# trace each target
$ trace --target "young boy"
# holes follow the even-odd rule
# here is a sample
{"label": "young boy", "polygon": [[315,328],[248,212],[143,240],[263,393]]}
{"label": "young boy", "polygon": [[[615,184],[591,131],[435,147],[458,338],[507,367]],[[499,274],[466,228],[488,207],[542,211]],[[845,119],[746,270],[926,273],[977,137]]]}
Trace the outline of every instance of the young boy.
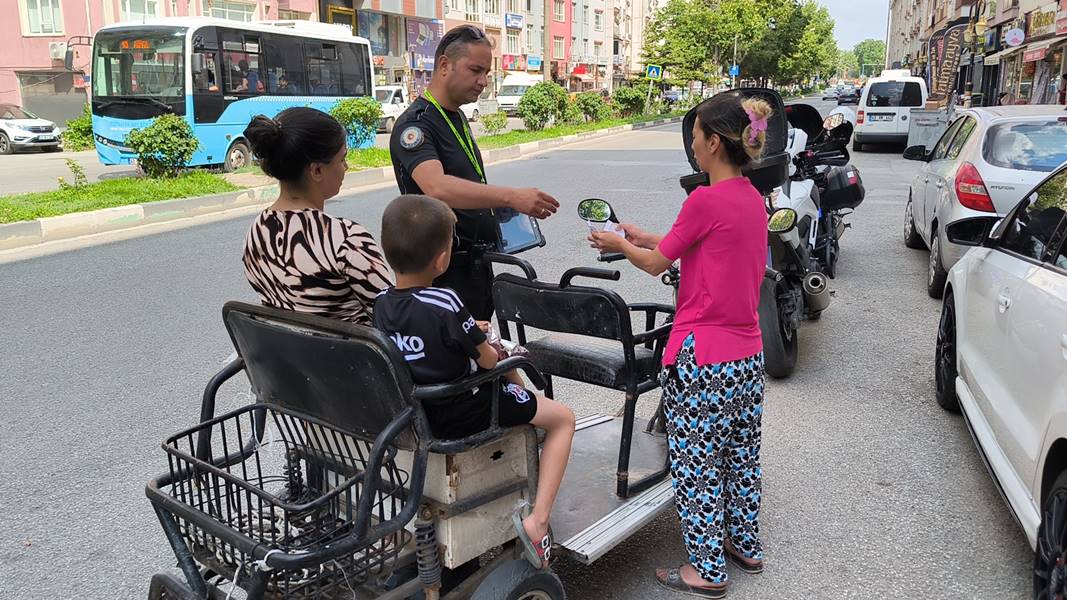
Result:
{"label": "young boy", "polygon": [[[456,381],[483,369],[493,369],[498,361],[498,354],[456,293],[450,289],[432,287],[432,282],[449,267],[456,219],[451,209],[440,200],[420,195],[404,195],[392,200],[383,213],[381,243],[386,259],[396,275],[396,286],[379,294],[373,313],[374,326],[388,335],[400,349],[409,365],[415,384],[432,384]],[[562,404],[530,391],[515,383],[494,382],[480,387],[476,392],[444,400],[423,403],[434,436],[443,439],[461,438],[486,429],[490,425],[492,386],[499,386],[499,424],[505,427],[532,424],[545,430],[546,435],[540,458],[539,482],[533,511],[516,528],[530,561],[539,568],[546,563],[552,542],[549,533],[549,516],[568,462],[575,424],[574,413]]]}

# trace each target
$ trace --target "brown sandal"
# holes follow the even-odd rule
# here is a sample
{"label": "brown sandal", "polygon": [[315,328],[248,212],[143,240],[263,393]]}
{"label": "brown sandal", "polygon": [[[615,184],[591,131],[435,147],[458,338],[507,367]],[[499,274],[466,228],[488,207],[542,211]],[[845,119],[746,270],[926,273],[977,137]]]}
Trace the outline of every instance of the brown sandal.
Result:
{"label": "brown sandal", "polygon": [[708,586],[689,586],[683,579],[679,568],[661,568],[656,570],[656,579],[660,586],[669,590],[693,596],[703,598],[720,599],[725,598],[727,591],[727,585],[725,582],[720,584],[712,584]]}
{"label": "brown sandal", "polygon": [[741,554],[727,541],[724,545],[727,558],[737,565],[744,572],[750,574],[759,574],[763,572],[763,560],[746,557]]}

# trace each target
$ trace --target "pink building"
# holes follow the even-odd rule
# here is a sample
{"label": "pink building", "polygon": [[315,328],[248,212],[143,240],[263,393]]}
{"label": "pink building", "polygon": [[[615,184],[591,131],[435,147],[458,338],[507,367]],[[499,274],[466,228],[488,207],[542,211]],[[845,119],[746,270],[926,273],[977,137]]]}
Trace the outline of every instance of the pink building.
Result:
{"label": "pink building", "polygon": [[550,64],[550,72],[553,80],[566,87],[568,76],[571,70],[573,3],[565,0],[553,0],[553,15],[546,15],[546,20],[550,20],[551,45],[545,52],[545,62]]}
{"label": "pink building", "polygon": [[74,60],[75,72],[68,72],[62,67],[67,43],[74,36],[91,36],[101,27],[119,22],[138,22],[148,19],[176,16],[209,16],[240,21],[275,19],[318,20],[318,0],[4,0],[5,8],[10,3],[17,5],[17,15],[7,14],[0,22],[0,103],[18,104],[43,117],[61,124],[79,114],[87,98],[87,88],[84,76],[90,74],[89,46],[76,46]]}

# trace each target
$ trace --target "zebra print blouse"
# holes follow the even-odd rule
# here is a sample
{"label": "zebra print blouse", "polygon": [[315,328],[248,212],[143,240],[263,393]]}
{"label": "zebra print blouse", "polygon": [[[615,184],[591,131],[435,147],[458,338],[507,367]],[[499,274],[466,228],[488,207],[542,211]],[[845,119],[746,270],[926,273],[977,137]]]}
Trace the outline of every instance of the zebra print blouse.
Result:
{"label": "zebra print blouse", "polygon": [[280,211],[266,208],[254,221],[247,235],[243,259],[248,280],[265,305],[340,319],[370,326],[373,306],[378,293],[392,285],[392,278],[379,247],[369,232],[362,226],[348,219],[332,217],[319,210]]}

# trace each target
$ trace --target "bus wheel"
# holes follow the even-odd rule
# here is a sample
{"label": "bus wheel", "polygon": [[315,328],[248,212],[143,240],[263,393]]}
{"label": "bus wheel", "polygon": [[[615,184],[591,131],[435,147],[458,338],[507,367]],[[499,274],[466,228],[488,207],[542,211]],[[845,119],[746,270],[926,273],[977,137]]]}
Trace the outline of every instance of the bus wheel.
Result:
{"label": "bus wheel", "polygon": [[242,141],[236,141],[230,148],[227,153],[223,168],[224,172],[232,172],[247,166],[251,165],[251,153],[247,144]]}

